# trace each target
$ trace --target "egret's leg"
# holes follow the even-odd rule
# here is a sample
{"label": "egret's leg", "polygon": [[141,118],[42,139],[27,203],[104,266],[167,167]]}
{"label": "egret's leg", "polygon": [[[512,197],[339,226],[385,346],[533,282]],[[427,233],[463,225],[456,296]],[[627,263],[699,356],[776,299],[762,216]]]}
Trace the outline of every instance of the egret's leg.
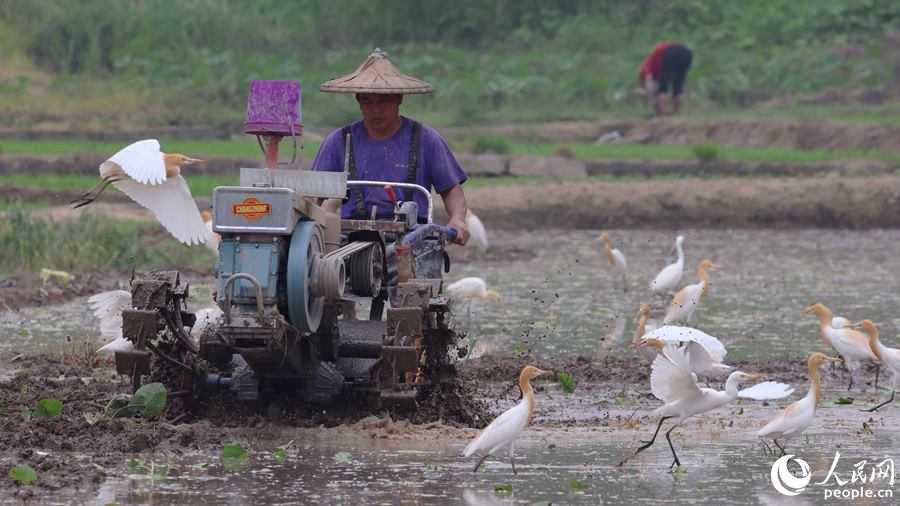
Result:
{"label": "egret's leg", "polygon": [[773,439],[773,443],[781,450],[781,456],[782,456],[786,455],[786,451],[785,448],[778,444],[777,439]]}
{"label": "egret's leg", "polygon": [[880,370],[880,361],[876,363],[876,373],[875,382],[873,386],[876,393],[877,395],[878,385],[878,381]]}
{"label": "egret's leg", "polygon": [[517,472],[515,466],[515,461],[514,457],[511,456],[512,469],[515,475]]}
{"label": "egret's leg", "polygon": [[623,273],[622,277],[623,281],[623,289],[626,294],[627,292],[627,281],[626,274]]}
{"label": "egret's leg", "polygon": [[849,385],[847,390],[849,391],[852,389],[853,379],[852,375],[852,371],[849,370],[849,366],[848,368],[848,372],[850,377],[850,380]]}
{"label": "egret's leg", "polygon": [[489,452],[488,454],[486,454],[479,460],[477,464],[473,470],[473,474],[477,472],[477,470],[490,454]]}
{"label": "egret's leg", "polygon": [[514,448],[514,443],[516,442],[511,442],[509,448],[509,455],[511,460],[513,473],[517,475],[516,467],[515,469]]}
{"label": "egret's leg", "polygon": [[870,412],[874,412],[878,410],[880,408],[894,401],[895,395],[896,390],[892,390],[892,394],[889,400],[886,401],[870,409],[866,410],[861,410],[863,411]]}
{"label": "egret's leg", "polygon": [[666,416],[661,418],[659,422],[658,426],[654,434],[654,435],[650,441],[640,441],[646,444],[640,448],[636,451],[638,452],[642,451],[649,447],[654,443],[657,436],[661,428],[662,423],[666,420],[674,417],[674,415]]}
{"label": "egret's leg", "polygon": [[670,433],[681,423],[679,422],[672,426],[666,433],[666,437],[674,458],[674,462],[669,468],[681,465],[678,458],[673,445],[670,438]]}
{"label": "egret's leg", "polygon": [[[87,192],[81,195],[70,201],[70,205],[75,203],[80,202],[74,209],[81,207],[90,203],[101,194],[112,181],[110,180],[102,180]],[[103,185],[98,192],[94,195],[90,196],[95,189],[101,185],[102,183]]]}

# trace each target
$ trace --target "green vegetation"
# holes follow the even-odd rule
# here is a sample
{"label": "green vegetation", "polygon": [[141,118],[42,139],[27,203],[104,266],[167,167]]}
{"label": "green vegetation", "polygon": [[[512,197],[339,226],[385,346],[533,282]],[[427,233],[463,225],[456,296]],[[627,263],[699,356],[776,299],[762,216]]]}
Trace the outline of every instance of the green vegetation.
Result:
{"label": "green vegetation", "polygon": [[720,157],[721,148],[717,143],[710,141],[706,141],[694,145],[692,149],[695,158],[696,158],[702,162],[711,162],[716,160]]}
{"label": "green vegetation", "polygon": [[139,388],[131,398],[123,397],[115,399],[109,402],[105,409],[106,415],[112,417],[131,417],[140,416],[145,419],[149,420],[161,412],[165,406],[167,395],[165,387],[162,383],[148,383]]}
{"label": "green vegetation", "polygon": [[830,87],[846,90],[867,86],[887,91],[897,87],[897,30],[900,23],[900,3],[881,0],[676,1],[672,0],[600,1],[529,0],[404,2],[340,0],[172,2],[168,0],[83,0],[75,3],[46,0],[6,0],[0,7],[0,52],[7,61],[0,68],[0,126],[27,127],[41,123],[41,111],[92,112],[87,122],[91,128],[113,128],[116,124],[213,124],[225,134],[239,131],[245,108],[248,82],[258,79],[282,79],[302,82],[306,125],[340,125],[359,116],[351,97],[316,92],[323,81],[351,72],[376,45],[387,51],[402,71],[434,84],[437,94],[408,99],[405,111],[435,126],[507,121],[594,118],[601,114],[644,116],[649,110],[629,99],[639,65],[658,41],[677,40],[694,49],[694,64],[688,78],[689,100],[706,99],[721,107],[743,108],[756,101],[792,93],[814,93]]}
{"label": "green vegetation", "polygon": [[471,141],[471,148],[472,152],[477,154],[486,153],[506,154],[510,151],[511,143],[506,137],[498,136],[491,137],[477,137]]}
{"label": "green vegetation", "polygon": [[60,223],[34,215],[16,206],[11,206],[4,216],[0,217],[0,277],[23,272],[38,272],[42,267],[73,272],[81,272],[101,267],[106,268],[125,269],[135,265],[140,272],[156,268],[176,265],[186,268],[208,268],[211,260],[204,246],[187,247],[167,235],[165,239],[147,239],[144,234],[162,230],[159,225],[116,220],[84,213],[75,221]]}

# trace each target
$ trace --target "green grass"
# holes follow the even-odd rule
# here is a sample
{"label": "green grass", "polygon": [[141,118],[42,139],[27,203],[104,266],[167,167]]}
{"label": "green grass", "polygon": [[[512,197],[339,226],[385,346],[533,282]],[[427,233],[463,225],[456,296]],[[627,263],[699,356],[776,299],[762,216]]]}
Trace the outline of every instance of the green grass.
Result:
{"label": "green grass", "polygon": [[[130,144],[126,142],[101,142],[66,140],[61,141],[55,140],[27,141],[17,140],[0,140],[0,152],[7,154],[40,155],[49,154],[95,154],[110,155]],[[256,138],[248,135],[246,140],[232,141],[213,140],[201,141],[180,141],[160,139],[162,151],[168,153],[180,153],[191,157],[214,156],[227,156],[258,157],[263,161],[263,155]],[[303,153],[305,166],[309,165],[321,146],[321,141],[306,141]],[[285,139],[279,146],[280,161],[289,161],[293,153],[293,142]]]}
{"label": "green grass", "polygon": [[34,215],[19,206],[11,206],[0,220],[0,276],[23,272],[38,272],[42,267],[76,273],[99,268],[127,269],[134,265],[140,271],[171,266],[194,268],[208,268],[214,260],[203,245],[189,247],[178,242],[173,238],[158,239],[159,224],[120,220],[84,213],[76,220],[64,223],[56,223],[52,220]]}
{"label": "green grass", "polygon": [[[692,145],[674,146],[646,145],[641,144],[595,145],[591,143],[557,144],[539,144],[513,143],[510,147],[510,153],[549,156],[561,145],[567,146],[577,158],[682,160],[695,158]],[[892,153],[882,153],[877,151],[861,150],[842,151],[771,149],[749,148],[721,148],[720,159],[729,160],[739,160],[759,162],[817,162],[853,158],[886,159],[893,161],[897,156]]]}

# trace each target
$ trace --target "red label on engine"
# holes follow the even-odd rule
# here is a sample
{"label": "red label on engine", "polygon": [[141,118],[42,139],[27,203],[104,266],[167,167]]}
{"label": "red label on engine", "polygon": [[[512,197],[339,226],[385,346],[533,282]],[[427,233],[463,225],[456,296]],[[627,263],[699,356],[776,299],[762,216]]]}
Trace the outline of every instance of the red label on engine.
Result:
{"label": "red label on engine", "polygon": [[264,214],[271,214],[271,204],[262,202],[256,198],[252,197],[248,197],[240,204],[233,205],[233,214],[241,216],[250,221],[256,221]]}

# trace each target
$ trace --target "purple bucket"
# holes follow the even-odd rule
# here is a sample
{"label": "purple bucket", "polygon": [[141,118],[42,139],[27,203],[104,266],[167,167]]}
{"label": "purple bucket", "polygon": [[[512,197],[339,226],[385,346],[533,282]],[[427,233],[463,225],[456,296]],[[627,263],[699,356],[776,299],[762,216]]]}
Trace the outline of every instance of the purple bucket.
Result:
{"label": "purple bucket", "polygon": [[245,133],[255,135],[265,135],[271,133],[280,134],[284,136],[300,136],[302,132],[301,98],[300,97],[301,87],[300,83],[285,81],[265,81],[261,80],[251,82],[249,93],[246,119],[245,124]]}

